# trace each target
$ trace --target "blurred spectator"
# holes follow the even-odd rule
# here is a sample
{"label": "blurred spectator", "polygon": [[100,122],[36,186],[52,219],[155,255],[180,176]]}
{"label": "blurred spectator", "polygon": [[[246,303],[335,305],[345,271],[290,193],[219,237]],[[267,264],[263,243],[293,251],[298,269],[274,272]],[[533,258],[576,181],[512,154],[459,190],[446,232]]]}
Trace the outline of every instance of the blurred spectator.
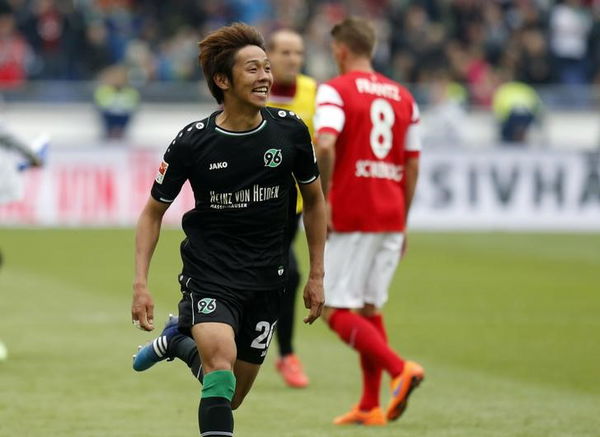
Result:
{"label": "blurred spectator", "polygon": [[465,107],[467,99],[467,93],[464,87],[450,79],[449,71],[440,69],[427,78],[427,110],[423,115],[423,143],[428,146],[447,146],[460,147],[465,145],[466,139],[466,112]]}
{"label": "blurred spectator", "polygon": [[140,37],[141,24],[147,17],[140,16],[136,18],[133,13],[133,8],[128,0],[114,0],[110,2],[105,2],[107,6],[103,9],[104,15],[104,19],[108,34],[107,41],[113,62],[121,62],[125,56],[129,41]]}
{"label": "blurred spectator", "polygon": [[337,71],[329,50],[329,45],[331,41],[329,31],[336,22],[341,20],[345,13],[343,8],[339,4],[327,3],[322,3],[318,5],[314,14],[307,24],[305,32],[305,45],[306,57],[305,66],[307,74],[318,80],[325,80],[335,75]]}
{"label": "blurred spectator", "polygon": [[302,0],[285,0],[287,1],[274,2],[275,14],[276,17],[275,22],[275,27],[301,30],[305,27],[309,17],[309,2]]}
{"label": "blurred spectator", "polygon": [[82,51],[80,59],[81,63],[81,74],[83,79],[90,79],[96,76],[98,72],[109,66],[112,62],[111,54],[108,47],[107,40],[107,30],[104,24],[101,20],[92,20],[89,24],[86,30],[86,37],[84,42],[85,46]]}
{"label": "blurred spectator", "polygon": [[395,29],[402,29],[392,32],[392,49],[394,53],[394,64],[397,70],[389,73],[397,80],[404,82],[416,82],[422,70],[433,64],[435,65],[441,53],[445,35],[444,29],[438,24],[430,22],[424,7],[413,3],[392,20]]}
{"label": "blurred spectator", "polygon": [[551,48],[555,63],[554,67],[557,81],[564,84],[579,85],[587,82],[586,61],[588,36],[591,30],[592,24],[589,11],[584,10],[581,0],[566,0],[562,3],[555,5],[551,14],[549,26]]}
{"label": "blurred spectator", "polygon": [[23,16],[24,21],[21,25],[29,42],[33,48],[40,63],[36,77],[44,79],[69,79],[65,73],[67,68],[67,52],[65,49],[64,44],[73,40],[71,35],[66,34],[66,24],[64,16],[54,0],[35,0],[29,7],[29,14]]}
{"label": "blurred spectator", "polygon": [[125,65],[129,68],[129,75],[131,83],[137,86],[141,86],[154,79],[156,76],[157,63],[154,58],[150,47],[148,43],[140,39],[136,39],[131,41],[128,45],[124,61]]}
{"label": "blurred spectator", "polygon": [[472,104],[481,107],[490,107],[495,85],[494,80],[494,75],[492,67],[486,60],[482,47],[472,47],[469,60],[466,69],[466,78],[470,93]]}
{"label": "blurred spectator", "polygon": [[510,31],[505,20],[500,4],[496,2],[484,2],[483,8],[483,12],[485,27],[484,40],[486,56],[492,63],[498,63],[507,42],[510,36]]}
{"label": "blurred spectator", "polygon": [[509,29],[512,32],[519,29],[527,27],[543,27],[547,21],[547,17],[549,6],[557,1],[548,0],[508,0],[504,2],[504,16]]}
{"label": "blurred spectator", "polygon": [[536,86],[559,83],[568,85],[562,91],[546,93],[550,101],[580,105],[589,103],[588,84],[600,81],[600,0],[251,0],[179,0],[172,2],[161,0],[0,0],[0,12],[9,3],[13,9],[12,20],[4,18],[0,24],[0,86],[14,85],[30,79],[91,79],[108,66],[118,63],[128,66],[130,81],[136,86],[143,86],[155,81],[194,81],[201,77],[197,64],[196,43],[209,31],[236,20],[248,21],[268,33],[282,26],[297,30],[304,36],[307,52],[305,71],[318,80],[327,80],[336,72],[328,48],[330,39],[327,30],[336,22],[351,14],[368,17],[376,24],[379,41],[374,58],[375,69],[409,85],[420,84],[446,64],[452,80],[465,86],[469,93],[468,104],[489,108],[497,70],[512,70],[519,81]]}
{"label": "blurred spectator", "polygon": [[190,80],[197,77],[197,56],[198,50],[197,43],[200,39],[200,36],[190,28],[184,27],[177,32],[173,37],[161,44],[157,61],[157,80]]}
{"label": "blurred spectator", "polygon": [[521,52],[517,68],[519,72],[519,79],[524,82],[529,84],[536,85],[546,84],[550,83],[552,76],[550,55],[548,51],[547,44],[541,29],[534,27],[528,27],[522,31],[520,40],[521,46]]}
{"label": "blurred spectator", "polygon": [[268,22],[273,21],[274,18],[271,13],[273,10],[272,2],[268,0],[228,0],[224,2],[229,3],[232,10],[236,12],[234,17],[234,21],[240,21],[257,27],[264,31],[268,30]]}
{"label": "blurred spectator", "polygon": [[0,2],[0,88],[6,89],[21,85],[27,79],[27,71],[33,60],[31,49],[15,28],[15,21],[12,9],[6,2]]}
{"label": "blurred spectator", "polygon": [[233,20],[233,15],[228,6],[223,0],[205,0],[198,3],[198,7],[203,7],[207,18],[202,29],[204,34],[206,34],[213,30],[215,30],[220,27],[227,24]]}
{"label": "blurred spectator", "polygon": [[495,91],[493,98],[493,111],[500,128],[500,138],[503,143],[508,144],[524,144],[527,139],[528,133],[533,123],[541,118],[541,102],[534,88],[522,82],[512,80],[510,72],[504,72],[501,74],[506,81]]}
{"label": "blurred spectator", "polygon": [[591,70],[591,81],[597,85],[600,85],[600,1],[596,1],[593,10],[594,22],[589,38],[589,52],[592,65]]}
{"label": "blurred spectator", "polygon": [[139,105],[139,92],[128,84],[128,72],[125,66],[117,65],[110,67],[103,72],[101,76],[101,83],[95,92],[95,103],[101,115],[102,119],[104,136],[108,139],[122,139],[126,132],[127,127],[132,117]]}
{"label": "blurred spectator", "polygon": [[451,24],[455,38],[467,45],[471,43],[472,34],[471,33],[471,24],[474,23],[481,22],[483,14],[482,5],[484,3],[478,0],[451,0],[449,12]]}

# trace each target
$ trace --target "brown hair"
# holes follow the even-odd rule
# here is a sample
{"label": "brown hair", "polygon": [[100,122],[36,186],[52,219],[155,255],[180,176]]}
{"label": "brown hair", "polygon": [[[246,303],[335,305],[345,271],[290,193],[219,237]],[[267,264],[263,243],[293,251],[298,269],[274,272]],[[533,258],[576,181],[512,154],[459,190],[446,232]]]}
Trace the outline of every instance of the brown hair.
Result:
{"label": "brown hair", "polygon": [[370,22],[359,17],[349,17],[334,26],[330,33],[336,42],[344,43],[354,54],[371,57],[376,41],[376,37],[374,29]]}
{"label": "brown hair", "polygon": [[222,27],[206,36],[199,44],[200,51],[199,60],[201,66],[208,86],[211,93],[219,104],[223,103],[224,97],[224,92],[215,84],[214,77],[217,74],[224,74],[231,82],[233,79],[232,71],[235,60],[235,56],[239,50],[249,45],[255,45],[265,50],[264,40],[259,31],[252,27],[243,23],[235,23],[228,26]]}

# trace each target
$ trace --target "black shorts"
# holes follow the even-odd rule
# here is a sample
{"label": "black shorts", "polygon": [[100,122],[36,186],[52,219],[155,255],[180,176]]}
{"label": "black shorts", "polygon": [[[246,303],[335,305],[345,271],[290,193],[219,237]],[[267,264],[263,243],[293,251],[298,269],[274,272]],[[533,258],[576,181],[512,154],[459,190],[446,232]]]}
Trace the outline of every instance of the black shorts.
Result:
{"label": "black shorts", "polygon": [[224,290],[218,293],[190,290],[182,284],[182,298],[179,303],[179,329],[189,334],[193,325],[205,322],[218,322],[230,325],[234,330],[237,349],[237,359],[256,364],[262,364],[265,358],[276,326],[280,311],[283,290],[263,291],[252,291],[236,292]]}

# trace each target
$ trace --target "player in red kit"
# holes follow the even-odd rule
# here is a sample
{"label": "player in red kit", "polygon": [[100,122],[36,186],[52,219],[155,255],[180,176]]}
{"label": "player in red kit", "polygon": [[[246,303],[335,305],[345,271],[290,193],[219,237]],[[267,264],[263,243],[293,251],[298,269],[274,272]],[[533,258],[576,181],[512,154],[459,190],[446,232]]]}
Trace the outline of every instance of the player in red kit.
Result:
{"label": "player in red kit", "polygon": [[[424,369],[415,362],[405,360],[389,347],[380,309],[388,298],[388,288],[405,246],[406,221],[416,185],[421,145],[417,129],[419,110],[411,94],[399,84],[374,71],[371,61],[376,35],[370,23],[360,18],[348,18],[332,28],[332,51],[341,75],[321,85],[317,93],[317,109],[315,117],[316,146],[323,187],[328,199],[330,233],[326,249],[325,304],[325,319],[338,336],[360,354],[363,385],[362,396],[358,404],[347,413],[333,420],[335,424],[383,425],[400,417],[407,405],[408,397],[424,378]],[[385,412],[380,408],[379,401],[382,371],[388,372],[391,378],[391,400]]]}

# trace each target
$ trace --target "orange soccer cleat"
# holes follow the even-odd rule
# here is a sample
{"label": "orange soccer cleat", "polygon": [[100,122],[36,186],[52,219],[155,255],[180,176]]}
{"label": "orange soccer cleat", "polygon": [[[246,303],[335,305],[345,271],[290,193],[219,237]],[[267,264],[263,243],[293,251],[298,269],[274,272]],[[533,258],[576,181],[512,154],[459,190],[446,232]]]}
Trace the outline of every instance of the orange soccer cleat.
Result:
{"label": "orange soccer cleat", "polygon": [[424,370],[418,363],[406,360],[404,369],[401,374],[391,381],[392,398],[387,409],[387,420],[392,421],[397,420],[404,412],[407,406],[408,398],[413,390],[423,381],[425,375]]}
{"label": "orange soccer cleat", "polygon": [[289,354],[277,360],[276,364],[276,368],[281,375],[288,386],[295,388],[303,388],[309,385],[309,380],[303,370],[301,362],[295,354]]}
{"label": "orange soccer cleat", "polygon": [[386,419],[381,407],[376,407],[368,411],[361,411],[357,405],[351,411],[334,419],[333,424],[338,425],[351,425],[380,426],[386,425]]}

